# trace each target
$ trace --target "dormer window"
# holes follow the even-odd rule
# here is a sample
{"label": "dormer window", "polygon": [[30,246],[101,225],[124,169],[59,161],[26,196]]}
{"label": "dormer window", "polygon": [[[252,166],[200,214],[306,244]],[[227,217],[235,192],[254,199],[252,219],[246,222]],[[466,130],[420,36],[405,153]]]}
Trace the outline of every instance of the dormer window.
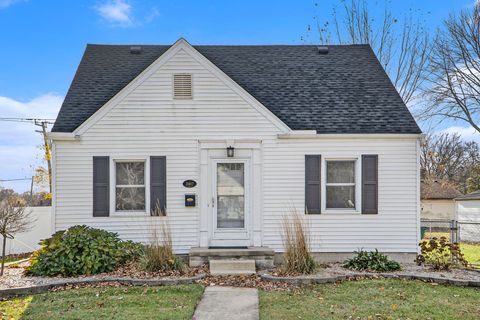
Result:
{"label": "dormer window", "polygon": [[192,81],[192,74],[174,74],[173,77],[173,98],[176,99],[191,99],[193,98]]}

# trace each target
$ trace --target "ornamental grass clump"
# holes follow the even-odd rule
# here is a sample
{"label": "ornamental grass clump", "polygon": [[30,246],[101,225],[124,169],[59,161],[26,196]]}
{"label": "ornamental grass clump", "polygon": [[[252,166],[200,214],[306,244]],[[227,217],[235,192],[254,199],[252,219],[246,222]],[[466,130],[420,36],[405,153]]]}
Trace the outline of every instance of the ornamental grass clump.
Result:
{"label": "ornamental grass clump", "polygon": [[291,215],[285,215],[283,218],[282,225],[283,231],[282,238],[285,251],[283,255],[283,264],[280,271],[285,274],[310,274],[314,272],[317,266],[315,261],[310,252],[310,235],[309,228],[298,213],[294,210]]}
{"label": "ornamental grass clump", "polygon": [[343,266],[346,268],[351,269],[362,271],[379,271],[384,272],[400,270],[401,268],[400,264],[397,262],[389,259],[387,255],[380,253],[376,248],[375,251],[364,251],[362,250],[354,252],[357,254],[353,258],[346,260]]}
{"label": "ornamental grass clump", "polygon": [[140,265],[145,271],[154,272],[162,272],[175,271],[182,272],[186,271],[186,266],[180,258],[175,255],[173,251],[171,230],[167,222],[162,220],[160,223],[155,223],[150,226],[150,235],[149,244],[145,245],[143,253],[140,259]]}
{"label": "ornamental grass clump", "polygon": [[30,265],[26,269],[26,273],[30,275],[41,276],[69,276],[90,275],[112,271],[117,267],[130,260],[136,259],[141,254],[141,245],[128,241],[122,241],[117,234],[100,229],[93,228],[83,225],[72,227],[64,231],[55,232],[51,237],[40,242],[41,248],[34,252]]}

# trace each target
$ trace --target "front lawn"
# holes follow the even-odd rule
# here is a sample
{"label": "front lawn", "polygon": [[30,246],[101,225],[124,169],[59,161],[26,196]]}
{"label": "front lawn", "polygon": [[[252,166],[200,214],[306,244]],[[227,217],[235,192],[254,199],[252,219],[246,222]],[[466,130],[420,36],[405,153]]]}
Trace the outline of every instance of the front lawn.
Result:
{"label": "front lawn", "polygon": [[74,289],[58,292],[54,292],[23,297],[0,302],[0,309],[3,319],[33,319],[37,320],[46,319],[130,319],[191,319],[195,307],[203,292],[203,287],[199,285],[184,285],[182,286],[147,287],[114,287]]}
{"label": "front lawn", "polygon": [[299,294],[294,294],[283,292],[272,292],[260,291],[260,313],[261,319],[465,319],[477,319],[480,312],[480,289],[435,285],[418,281],[392,280],[377,280],[349,281],[338,284],[318,285],[306,288]]}

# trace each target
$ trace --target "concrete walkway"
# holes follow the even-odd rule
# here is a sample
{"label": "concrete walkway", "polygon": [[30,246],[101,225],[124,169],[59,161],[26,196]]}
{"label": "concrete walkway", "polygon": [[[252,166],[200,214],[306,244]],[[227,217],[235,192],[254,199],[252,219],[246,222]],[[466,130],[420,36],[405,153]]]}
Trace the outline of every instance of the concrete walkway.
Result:
{"label": "concrete walkway", "polygon": [[254,288],[240,288],[230,287],[210,286],[206,288],[202,298],[195,311],[193,318],[195,320],[225,319],[234,320],[259,320],[258,290]]}

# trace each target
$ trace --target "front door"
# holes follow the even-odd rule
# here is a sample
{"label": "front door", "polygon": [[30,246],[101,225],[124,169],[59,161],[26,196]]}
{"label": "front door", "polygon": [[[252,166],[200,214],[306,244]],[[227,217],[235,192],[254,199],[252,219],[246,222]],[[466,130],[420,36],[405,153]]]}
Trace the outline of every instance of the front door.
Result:
{"label": "front door", "polygon": [[210,246],[226,247],[237,246],[246,246],[250,245],[250,234],[249,229],[250,219],[249,214],[250,210],[249,199],[249,180],[250,171],[248,159],[212,159],[210,168],[212,182],[211,199],[211,208],[212,220]]}

